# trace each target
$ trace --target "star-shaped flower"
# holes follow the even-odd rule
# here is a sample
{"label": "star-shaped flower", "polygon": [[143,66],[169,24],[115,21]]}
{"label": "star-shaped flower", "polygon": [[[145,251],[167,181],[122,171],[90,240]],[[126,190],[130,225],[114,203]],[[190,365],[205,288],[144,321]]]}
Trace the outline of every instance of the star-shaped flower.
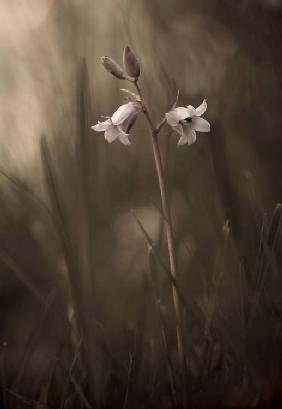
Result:
{"label": "star-shaped flower", "polygon": [[114,113],[114,114],[103,122],[98,121],[98,123],[90,128],[95,131],[100,132],[104,132],[105,139],[110,143],[117,139],[124,145],[130,145],[129,136],[129,132],[135,121],[137,116],[142,110],[142,104],[137,101],[132,101],[120,106]]}
{"label": "star-shaped flower", "polygon": [[196,141],[196,131],[203,132],[210,132],[210,123],[201,117],[207,108],[207,103],[205,99],[197,109],[190,105],[186,107],[177,107],[166,113],[166,119],[169,125],[181,135],[177,145],[192,144]]}

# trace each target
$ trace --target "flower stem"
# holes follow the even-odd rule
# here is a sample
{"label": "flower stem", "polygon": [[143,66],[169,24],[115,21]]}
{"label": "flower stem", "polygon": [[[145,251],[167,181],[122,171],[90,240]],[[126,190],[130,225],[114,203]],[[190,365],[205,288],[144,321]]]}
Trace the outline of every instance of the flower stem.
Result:
{"label": "flower stem", "polygon": [[[165,121],[161,121],[157,128],[154,124],[150,114],[144,102],[139,85],[136,80],[134,82],[135,87],[139,95],[143,107],[143,111],[150,127],[152,140],[153,153],[158,179],[163,213],[165,225],[170,266],[171,274],[176,281],[177,269],[176,254],[173,235],[172,223],[170,210],[164,178],[164,173],[161,156],[158,138],[158,134]],[[176,330],[177,340],[178,356],[181,375],[184,380],[186,370],[182,325],[180,301],[175,285],[172,283],[172,293],[175,312],[176,320]]]}

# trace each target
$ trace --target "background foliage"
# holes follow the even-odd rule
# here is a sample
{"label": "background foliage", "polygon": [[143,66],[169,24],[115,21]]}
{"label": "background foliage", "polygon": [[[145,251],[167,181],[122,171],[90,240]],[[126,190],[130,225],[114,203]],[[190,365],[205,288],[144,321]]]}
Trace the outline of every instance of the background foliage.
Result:
{"label": "background foliage", "polygon": [[[212,134],[201,134],[192,147],[176,148],[177,136],[165,128],[160,136],[171,200],[179,267],[179,285],[185,297],[186,353],[189,383],[185,387],[190,407],[278,407],[281,394],[281,255],[280,204],[282,191],[281,170],[281,2],[272,0],[240,1],[216,0],[134,1],[47,0],[23,2],[1,0],[0,5],[0,186],[1,202],[0,225],[0,352],[1,405],[6,408],[36,407],[47,408],[121,407],[125,408],[174,407],[180,403],[181,390],[171,391],[171,378],[177,380],[175,328],[169,281],[163,269],[148,253],[146,241],[132,214],[132,208],[156,245],[164,263],[167,259],[157,182],[146,124],[141,116],[132,132],[130,147],[106,143],[101,135],[89,130],[101,115],[110,115],[125,97],[118,91],[124,84],[106,73],[99,62],[99,55],[109,55],[121,62],[122,47],[129,43],[140,58],[144,96],[157,122],[175,101],[176,90],[180,89],[180,104],[199,105],[204,97],[208,100],[207,118],[212,125]],[[156,302],[155,284],[160,292],[160,315]]]}

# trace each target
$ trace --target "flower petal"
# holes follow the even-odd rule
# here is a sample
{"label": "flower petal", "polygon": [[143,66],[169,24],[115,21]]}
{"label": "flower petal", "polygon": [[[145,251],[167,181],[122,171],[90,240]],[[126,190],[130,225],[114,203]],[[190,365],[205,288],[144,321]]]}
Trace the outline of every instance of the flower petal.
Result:
{"label": "flower petal", "polygon": [[132,101],[128,103],[120,106],[114,113],[111,118],[113,124],[116,125],[120,125],[125,121],[132,116],[134,116],[139,112],[141,112],[142,108],[142,107],[141,103]]}
{"label": "flower petal", "polygon": [[128,134],[135,122],[137,117],[138,113],[134,113],[128,118],[120,125],[118,126],[121,131],[127,134]]}
{"label": "flower petal", "polygon": [[110,125],[111,127],[111,121],[109,120],[107,120],[103,122],[98,121],[98,123],[90,128],[94,130],[95,131],[100,132],[105,131]]}
{"label": "flower petal", "polygon": [[190,145],[196,142],[196,134],[195,130],[191,129],[190,129],[187,131],[188,135],[188,145]]}
{"label": "flower petal", "polygon": [[175,131],[179,134],[182,135],[183,131],[182,130],[182,124],[181,126],[180,124],[176,126],[172,129]]}
{"label": "flower petal", "polygon": [[207,109],[207,102],[205,98],[202,103],[199,107],[196,108],[196,115],[199,116],[203,115],[203,114]]}
{"label": "flower petal", "polygon": [[178,107],[174,109],[165,114],[166,118],[167,121],[170,126],[177,126],[179,123],[179,121],[183,120],[188,117],[190,116],[190,110],[189,112],[188,108],[182,107]]}
{"label": "flower petal", "polygon": [[125,145],[129,145],[131,144],[128,138],[129,135],[125,133],[120,133],[118,138],[121,143]]}
{"label": "flower petal", "polygon": [[190,145],[194,143],[196,140],[196,134],[195,130],[194,130],[189,127],[185,127],[184,129],[183,127],[183,132],[181,138],[179,139],[178,144],[180,146],[186,144]]}
{"label": "flower petal", "polygon": [[105,139],[110,143],[112,142],[119,137],[120,133],[119,129],[115,126],[111,126],[107,128],[105,132]]}
{"label": "flower petal", "polygon": [[186,134],[184,133],[183,133],[180,138],[177,144],[178,146],[182,146],[183,145],[188,144],[188,139]]}
{"label": "flower petal", "polygon": [[194,117],[192,121],[192,127],[195,131],[206,132],[210,132],[210,125],[208,121],[200,117]]}
{"label": "flower petal", "polygon": [[187,107],[189,114],[189,115],[187,116],[192,117],[196,115],[196,111],[195,107],[194,107],[190,105],[187,106]]}

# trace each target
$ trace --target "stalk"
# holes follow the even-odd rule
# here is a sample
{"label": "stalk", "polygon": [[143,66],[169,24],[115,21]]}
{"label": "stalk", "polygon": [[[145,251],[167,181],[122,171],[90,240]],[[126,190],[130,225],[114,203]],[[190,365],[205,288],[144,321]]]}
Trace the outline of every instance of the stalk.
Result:
{"label": "stalk", "polygon": [[[143,112],[147,120],[150,130],[154,159],[159,185],[163,213],[164,219],[168,250],[170,267],[172,277],[176,280],[177,276],[177,269],[176,254],[173,233],[170,209],[167,192],[164,179],[164,174],[158,138],[158,135],[165,121],[161,121],[159,125],[155,126],[151,116],[144,102],[140,88],[136,79],[133,83],[138,93],[141,102],[143,106]],[[179,295],[176,288],[172,283],[172,291],[173,301],[176,319],[176,326],[177,344],[180,372],[183,379],[184,379],[186,365],[185,364],[184,346],[183,339],[182,320]]]}

